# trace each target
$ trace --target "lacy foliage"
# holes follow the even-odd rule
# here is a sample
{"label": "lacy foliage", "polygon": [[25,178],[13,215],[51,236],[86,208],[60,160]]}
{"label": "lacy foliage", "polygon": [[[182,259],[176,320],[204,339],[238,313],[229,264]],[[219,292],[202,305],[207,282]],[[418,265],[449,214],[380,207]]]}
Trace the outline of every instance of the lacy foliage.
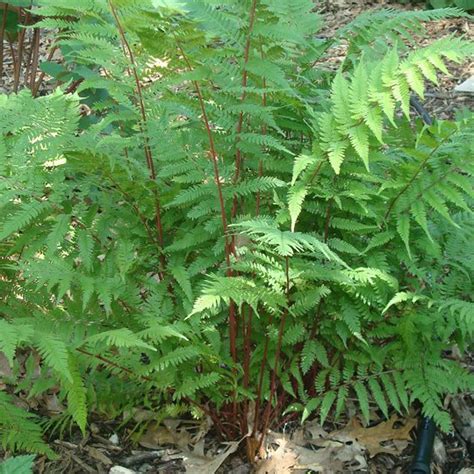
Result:
{"label": "lacy foliage", "polygon": [[[42,0],[43,26],[60,28],[59,44],[66,59],[65,85],[49,96],[32,99],[28,92],[0,97],[1,302],[0,346],[18,377],[18,353],[32,346],[41,359],[40,375],[31,354],[20,388],[36,396],[59,384],[66,411],[57,421],[62,430],[73,420],[84,432],[91,409],[114,416],[141,404],[154,409],[158,419],[191,410],[198,417],[205,409],[219,427],[219,414],[244,413],[224,435],[246,432],[248,401],[256,401],[256,426],[262,430],[283,411],[299,411],[304,419],[317,409],[321,418],[343,413],[349,396],[357,398],[362,415],[368,422],[374,405],[386,416],[392,409],[403,413],[415,402],[446,431],[451,421],[443,406],[444,395],[472,388],[472,379],[458,362],[443,355],[454,344],[464,349],[473,335],[473,245],[472,114],[426,126],[410,118],[410,94],[423,97],[427,80],[436,84],[448,61],[461,61],[473,52],[472,44],[453,37],[413,51],[406,46],[423,21],[463,14],[455,9],[402,13],[389,10],[359,17],[328,40],[317,39],[322,22],[310,0],[214,1]],[[48,453],[33,418],[17,409],[0,392],[0,409],[13,416],[0,419],[4,447]],[[336,72],[324,62],[341,41],[348,41],[347,57]]]}

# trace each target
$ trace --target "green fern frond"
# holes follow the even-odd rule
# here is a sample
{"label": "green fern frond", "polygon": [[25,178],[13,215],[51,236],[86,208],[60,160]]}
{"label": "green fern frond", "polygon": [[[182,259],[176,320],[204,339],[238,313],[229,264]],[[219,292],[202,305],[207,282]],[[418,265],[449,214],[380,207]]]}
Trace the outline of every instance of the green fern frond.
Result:
{"label": "green fern frond", "polygon": [[33,420],[37,418],[29,413],[15,406],[11,400],[4,392],[0,392],[0,411],[2,415],[0,418],[0,442],[3,449],[24,451],[47,455],[49,458],[55,458],[55,454],[43,440],[41,426]]}

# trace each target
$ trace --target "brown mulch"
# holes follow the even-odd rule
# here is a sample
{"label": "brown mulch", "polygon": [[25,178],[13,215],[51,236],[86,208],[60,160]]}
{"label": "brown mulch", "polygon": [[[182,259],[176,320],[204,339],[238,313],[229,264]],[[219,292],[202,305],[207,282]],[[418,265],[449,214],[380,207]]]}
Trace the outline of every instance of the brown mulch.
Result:
{"label": "brown mulch", "polygon": [[[177,446],[170,443],[148,449],[142,447],[131,440],[134,436],[132,427],[119,428],[119,421],[110,421],[94,417],[94,421],[89,424],[87,433],[84,438],[77,430],[61,439],[51,439],[50,444],[60,458],[52,461],[43,456],[37,458],[34,472],[38,474],[105,474],[110,472],[120,474],[148,473],[153,474],[170,474],[184,472],[194,474],[193,470],[186,471],[184,462],[180,457],[181,451]],[[431,468],[433,474],[474,474],[473,456],[474,429],[473,396],[466,395],[452,400],[450,404],[456,430],[451,434],[438,434],[435,443],[435,453]],[[411,442],[399,455],[385,454],[378,454],[371,458],[366,454],[367,467],[361,470],[354,470],[350,472],[375,474],[384,473],[402,474],[408,472],[414,455],[415,443]],[[251,474],[255,469],[244,460],[242,452],[238,452],[225,460],[224,464],[215,472],[219,474]],[[219,445],[211,430],[205,438],[206,451]],[[330,421],[324,426],[329,430],[341,427],[345,423],[334,423]],[[297,426],[285,428],[285,434],[291,437],[291,432],[297,430]],[[285,471],[270,471],[270,474],[288,473]],[[322,470],[328,473],[342,473],[342,471]],[[412,432],[413,440],[417,439],[415,428]],[[126,468],[121,470],[116,471],[119,467]]]}
{"label": "brown mulch", "polygon": [[[0,93],[5,94],[10,94],[13,90],[14,80],[14,61],[12,55],[12,50],[16,59],[18,56],[17,45],[4,41],[4,49],[3,72],[0,78]],[[30,85],[32,80],[28,60],[31,57],[33,46],[31,42],[31,34],[27,32],[23,55],[22,67],[20,69],[18,91],[27,88],[31,89]],[[50,60],[55,61],[59,60],[60,56],[59,50],[52,51],[52,44],[53,42],[51,38],[43,35],[40,40],[39,55],[39,63]],[[38,68],[35,75],[34,82],[34,87],[37,88],[37,95],[43,95],[49,93],[54,89],[55,85],[47,82],[47,76]],[[28,72],[27,76],[24,72]]]}
{"label": "brown mulch", "polygon": [[[472,110],[474,103],[474,94],[454,92],[455,87],[474,75],[474,60],[472,59],[462,64],[449,63],[450,76],[440,76],[438,87],[429,82],[423,105],[433,118],[444,119],[452,119],[456,111],[465,107]],[[411,5],[400,4],[385,0],[376,1],[358,0],[328,0],[323,11],[325,18],[324,28],[321,32],[322,36],[331,37],[334,31],[350,22],[361,13],[369,9],[388,8],[407,10],[420,9]],[[453,35],[461,36],[470,41],[474,41],[474,23],[467,18],[453,18],[426,23],[426,34],[416,36],[418,46],[425,46],[436,40]],[[345,55],[345,45],[334,48],[334,54],[330,61],[332,67],[336,68]]]}

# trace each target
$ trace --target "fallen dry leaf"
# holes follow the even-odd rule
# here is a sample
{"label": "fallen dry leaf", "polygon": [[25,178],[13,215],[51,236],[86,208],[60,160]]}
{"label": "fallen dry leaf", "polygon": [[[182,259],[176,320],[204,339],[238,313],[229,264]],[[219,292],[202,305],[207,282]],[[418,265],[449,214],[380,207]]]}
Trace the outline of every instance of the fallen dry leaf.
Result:
{"label": "fallen dry leaf", "polygon": [[[379,453],[398,454],[405,449],[411,439],[410,433],[417,423],[416,419],[412,418],[403,419],[394,414],[390,419],[375,426],[367,428],[363,427],[357,418],[353,417],[346,427],[329,435],[333,439],[338,439],[342,436],[356,441],[366,448],[371,458]],[[400,424],[400,427],[395,427],[396,424]],[[385,444],[391,442],[391,445]]]}
{"label": "fallen dry leaf", "polygon": [[170,456],[170,459],[182,459],[186,472],[190,474],[214,474],[229,456],[236,451],[241,441],[226,443],[225,449],[220,453],[213,456],[208,452],[205,456],[204,451],[204,439],[201,439],[194,447],[192,451],[188,450],[184,450],[180,453]]}
{"label": "fallen dry leaf", "polygon": [[293,448],[286,439],[282,438],[275,440],[279,443],[277,449],[267,455],[269,456],[258,464],[255,474],[292,474],[292,469],[295,465],[297,461],[297,456]]}
{"label": "fallen dry leaf", "polygon": [[[302,430],[297,430],[293,435],[291,441],[285,436],[269,433],[267,441],[267,457],[257,467],[256,474],[286,474],[311,471],[328,473],[349,472],[366,468],[367,464],[364,455],[366,451],[371,458],[380,453],[398,454],[404,450],[411,439],[410,433],[416,424],[416,420],[412,418],[403,419],[395,415],[388,420],[372,427],[364,428],[355,416],[344,429],[328,433],[316,422],[307,423]],[[272,445],[277,447],[272,450]],[[314,449],[307,448],[311,445]]]}
{"label": "fallen dry leaf", "polygon": [[4,353],[0,351],[0,390],[4,390],[6,389],[6,385],[4,382],[5,379],[13,376],[13,372],[10,367],[8,360],[4,354]]}
{"label": "fallen dry leaf", "polygon": [[122,416],[123,420],[133,419],[135,422],[140,423],[153,420],[156,415],[153,411],[139,408],[135,408],[131,410],[125,410]]}
{"label": "fallen dry leaf", "polygon": [[8,360],[3,352],[0,351],[0,377],[5,377],[9,378],[13,376],[13,371],[12,371],[10,366]]}
{"label": "fallen dry leaf", "polygon": [[49,413],[54,414],[63,413],[65,410],[65,406],[59,401],[56,393],[46,393],[43,397],[43,404]]}
{"label": "fallen dry leaf", "polygon": [[159,425],[155,423],[149,425],[147,430],[141,438],[139,442],[140,445],[146,448],[153,449],[157,449],[162,447],[165,445],[175,445],[181,447],[187,446],[191,441],[191,436],[187,431],[183,429],[179,431],[173,431],[166,426]]}
{"label": "fallen dry leaf", "polygon": [[199,421],[193,421],[177,419],[167,419],[163,420],[163,426],[156,423],[151,423],[139,442],[141,446],[152,449],[157,449],[163,447],[163,445],[175,445],[181,448],[185,448],[189,445],[196,445],[208,432],[212,425],[210,418],[206,418]]}
{"label": "fallen dry leaf", "polygon": [[[367,465],[364,456],[364,447],[352,439],[341,440],[325,439],[318,437],[318,439],[302,440],[298,436],[298,441],[290,440],[285,437],[270,433],[267,442],[269,446],[267,458],[257,466],[256,474],[276,474],[305,473],[309,470],[329,474],[340,472],[349,472],[364,469]],[[277,445],[276,450],[271,450],[271,445]],[[313,445],[313,449],[306,447],[308,444]]]}
{"label": "fallen dry leaf", "polygon": [[[305,423],[301,430],[303,433],[304,439],[308,439],[309,434],[311,440],[324,439],[328,437],[328,432],[323,429],[319,422],[319,418]],[[294,434],[292,438],[294,441]]]}

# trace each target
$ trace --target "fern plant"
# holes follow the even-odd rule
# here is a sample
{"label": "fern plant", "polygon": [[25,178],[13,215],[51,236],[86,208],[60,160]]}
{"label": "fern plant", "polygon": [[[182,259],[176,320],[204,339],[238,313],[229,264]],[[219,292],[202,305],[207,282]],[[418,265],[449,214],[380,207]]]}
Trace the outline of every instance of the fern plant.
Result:
{"label": "fern plant", "polygon": [[429,0],[427,3],[430,7],[435,8],[443,8],[453,6],[463,9],[467,11],[472,11],[474,8],[474,2],[471,0]]}
{"label": "fern plant", "polygon": [[[42,27],[59,29],[58,43],[73,82],[61,86],[51,95],[32,100],[28,92],[0,98],[2,291],[0,348],[15,369],[18,348],[33,348],[41,359],[41,377],[33,377],[34,363],[22,380],[8,382],[33,396],[60,385],[60,399],[67,407],[60,426],[74,422],[85,432],[88,413],[93,410],[115,416],[142,404],[154,410],[158,419],[186,412],[210,417],[222,438],[234,439],[246,435],[248,456],[253,460],[268,428],[283,416],[342,415],[349,397],[356,396],[362,416],[369,422],[375,406],[385,416],[393,409],[403,413],[415,402],[446,431],[451,427],[443,396],[472,388],[472,378],[459,363],[443,356],[452,344],[467,348],[472,336],[472,162],[472,115],[427,126],[410,118],[410,93],[423,97],[426,80],[435,83],[449,61],[461,61],[472,53],[472,44],[454,37],[411,51],[408,37],[423,21],[464,14],[456,9],[398,14],[392,10],[357,19],[326,42],[315,36],[322,23],[310,0],[281,0],[148,2],[128,0],[41,0]],[[348,41],[347,57],[335,73],[324,66],[336,44]],[[41,452],[41,445],[1,437],[4,446]]]}
{"label": "fern plant", "polygon": [[419,0],[403,0],[399,3],[406,4],[417,4],[424,3],[428,9],[429,8],[440,9],[450,7],[455,7],[460,8],[467,11],[472,11],[474,8],[474,4],[473,0],[425,0],[427,1]]}
{"label": "fern plant", "polygon": [[30,474],[34,471],[32,469],[34,457],[33,455],[26,455],[22,456],[18,456],[9,458],[1,463],[0,464],[0,474],[7,474],[13,472],[20,474]]}

